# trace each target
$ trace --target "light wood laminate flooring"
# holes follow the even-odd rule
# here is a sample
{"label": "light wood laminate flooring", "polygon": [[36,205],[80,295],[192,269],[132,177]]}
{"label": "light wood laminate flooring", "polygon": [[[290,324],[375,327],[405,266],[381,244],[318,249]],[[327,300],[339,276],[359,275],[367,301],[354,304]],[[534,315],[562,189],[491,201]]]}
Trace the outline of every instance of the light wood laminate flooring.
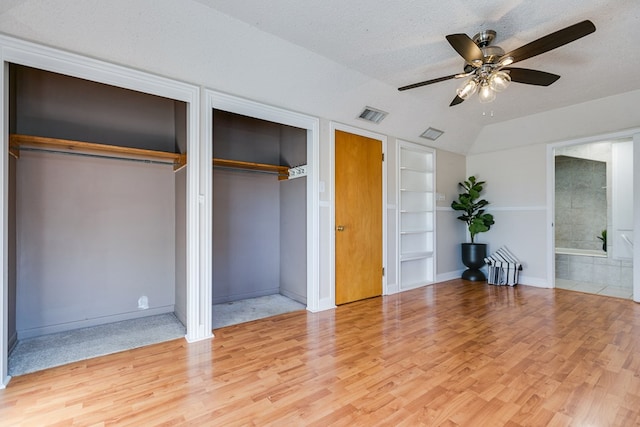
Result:
{"label": "light wood laminate flooring", "polygon": [[0,391],[0,426],[86,425],[307,426],[583,426],[640,426],[640,305],[628,300],[568,291],[524,286],[501,287],[455,280],[393,295],[356,302],[318,313],[300,311],[215,330],[215,339],[189,344],[180,339],[13,378],[6,389]]}

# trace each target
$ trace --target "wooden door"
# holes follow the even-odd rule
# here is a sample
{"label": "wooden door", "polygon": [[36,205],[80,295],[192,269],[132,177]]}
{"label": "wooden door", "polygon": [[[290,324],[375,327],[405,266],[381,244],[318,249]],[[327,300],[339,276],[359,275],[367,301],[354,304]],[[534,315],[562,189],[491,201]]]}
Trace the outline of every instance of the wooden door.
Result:
{"label": "wooden door", "polygon": [[382,295],[382,247],[383,243],[382,232],[382,141],[340,131],[335,132],[335,225],[336,305]]}

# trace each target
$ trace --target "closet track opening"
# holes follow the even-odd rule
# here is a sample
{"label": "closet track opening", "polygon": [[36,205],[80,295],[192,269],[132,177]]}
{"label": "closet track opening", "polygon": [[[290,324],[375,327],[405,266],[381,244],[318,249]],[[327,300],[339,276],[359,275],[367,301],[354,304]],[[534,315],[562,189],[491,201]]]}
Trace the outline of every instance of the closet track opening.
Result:
{"label": "closet track opening", "polygon": [[306,309],[307,300],[307,247],[306,176],[289,173],[290,168],[306,164],[307,154],[307,130],[220,110],[213,109],[213,225],[212,230],[213,248],[212,291],[213,297],[212,320],[214,329],[287,312]]}
{"label": "closet track opening", "polygon": [[74,361],[161,341],[184,337],[186,320],[186,216],[187,106],[185,102],[11,63],[9,69],[9,354],[9,375],[18,375]]}

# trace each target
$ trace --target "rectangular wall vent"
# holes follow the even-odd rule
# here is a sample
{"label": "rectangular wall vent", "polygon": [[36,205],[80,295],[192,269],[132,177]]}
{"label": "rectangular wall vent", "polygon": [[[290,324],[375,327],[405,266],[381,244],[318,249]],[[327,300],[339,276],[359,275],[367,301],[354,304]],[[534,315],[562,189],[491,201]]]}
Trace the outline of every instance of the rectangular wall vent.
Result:
{"label": "rectangular wall vent", "polygon": [[434,141],[441,136],[444,132],[440,130],[430,127],[420,135],[420,137]]}
{"label": "rectangular wall vent", "polygon": [[372,108],[367,106],[360,114],[358,117],[361,119],[369,121],[378,124],[386,117],[388,113],[377,109]]}

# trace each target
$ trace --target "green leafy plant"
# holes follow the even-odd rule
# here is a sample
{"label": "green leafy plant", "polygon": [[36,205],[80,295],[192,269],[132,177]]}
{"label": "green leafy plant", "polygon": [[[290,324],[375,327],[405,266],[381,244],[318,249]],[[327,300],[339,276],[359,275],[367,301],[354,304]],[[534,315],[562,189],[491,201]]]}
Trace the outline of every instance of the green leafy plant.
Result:
{"label": "green leafy plant", "polygon": [[459,183],[460,187],[466,191],[459,194],[458,200],[452,202],[451,206],[454,210],[465,212],[457,218],[466,223],[471,237],[471,243],[474,243],[475,236],[479,233],[488,231],[494,223],[493,215],[485,213],[484,207],[488,205],[488,201],[484,199],[480,199],[480,194],[483,190],[484,181],[477,181],[475,176],[471,176],[463,182]]}
{"label": "green leafy plant", "polygon": [[603,251],[607,252],[607,230],[605,229],[606,230],[602,230],[601,235],[596,237],[602,241],[602,247]]}

